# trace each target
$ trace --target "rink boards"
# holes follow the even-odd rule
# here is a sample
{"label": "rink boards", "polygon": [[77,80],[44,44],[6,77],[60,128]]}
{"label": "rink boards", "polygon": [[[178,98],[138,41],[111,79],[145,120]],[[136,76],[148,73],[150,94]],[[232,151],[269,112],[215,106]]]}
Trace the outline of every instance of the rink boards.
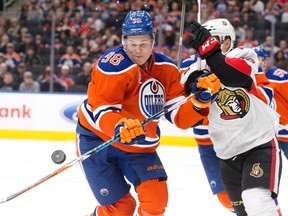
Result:
{"label": "rink boards", "polygon": [[[38,93],[6,93],[0,92],[0,138],[27,139],[54,140],[71,140],[75,139],[75,130],[77,119],[77,110],[81,102],[85,99],[86,95],[84,94]],[[179,129],[167,121],[166,119],[162,118],[160,122],[161,134],[161,144],[170,145],[168,144],[187,146],[194,146],[196,145],[192,129],[184,130]]]}

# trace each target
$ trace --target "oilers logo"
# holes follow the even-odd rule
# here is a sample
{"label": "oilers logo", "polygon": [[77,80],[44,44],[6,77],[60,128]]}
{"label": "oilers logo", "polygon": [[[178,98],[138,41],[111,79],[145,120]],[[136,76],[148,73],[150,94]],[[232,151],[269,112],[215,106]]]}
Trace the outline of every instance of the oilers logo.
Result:
{"label": "oilers logo", "polygon": [[163,110],[164,106],[165,98],[165,90],[163,86],[160,82],[155,79],[149,79],[143,83],[140,90],[139,99],[139,106],[141,111],[143,115],[147,118]]}
{"label": "oilers logo", "polygon": [[103,196],[107,196],[109,194],[109,190],[106,188],[101,188],[100,190],[100,194]]}

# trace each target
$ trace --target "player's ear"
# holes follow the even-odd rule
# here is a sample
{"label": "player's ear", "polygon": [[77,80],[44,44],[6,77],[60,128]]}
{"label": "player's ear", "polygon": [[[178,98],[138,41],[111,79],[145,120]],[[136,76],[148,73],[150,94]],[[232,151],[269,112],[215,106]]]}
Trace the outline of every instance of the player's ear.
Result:
{"label": "player's ear", "polygon": [[223,53],[229,52],[228,51],[231,45],[231,41],[232,42],[230,38],[226,38],[223,43],[221,48]]}

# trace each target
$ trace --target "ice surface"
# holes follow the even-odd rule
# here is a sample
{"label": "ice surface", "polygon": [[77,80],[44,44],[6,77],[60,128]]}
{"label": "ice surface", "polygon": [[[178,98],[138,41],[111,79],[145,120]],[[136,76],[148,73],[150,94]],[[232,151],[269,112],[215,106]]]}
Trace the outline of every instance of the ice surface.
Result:
{"label": "ice surface", "polygon": [[[202,168],[197,149],[192,147],[160,146],[158,152],[160,156],[168,174],[169,202],[165,216],[191,216],[195,215],[214,216],[234,216],[219,204],[217,198],[212,195]],[[72,141],[49,141],[27,140],[18,140],[0,139],[0,199],[19,191],[29,186],[59,168],[63,165],[75,159],[75,143]],[[0,216],[82,216],[87,215],[92,212],[96,204],[96,202],[83,175],[79,165],[77,164],[27,192],[6,203],[0,204]],[[283,216],[288,216],[288,207],[287,203],[288,197],[288,167],[286,159],[284,159],[283,174],[279,200],[282,208]],[[58,149],[64,150],[68,159],[61,165],[54,164],[51,159],[51,154]]]}

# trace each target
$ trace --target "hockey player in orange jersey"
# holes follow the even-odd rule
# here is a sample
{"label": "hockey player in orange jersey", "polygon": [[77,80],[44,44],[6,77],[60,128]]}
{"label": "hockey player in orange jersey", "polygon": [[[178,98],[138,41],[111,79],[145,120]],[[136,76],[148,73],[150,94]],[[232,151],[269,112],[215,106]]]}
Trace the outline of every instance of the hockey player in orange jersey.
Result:
{"label": "hockey player in orange jersey", "polygon": [[[139,205],[137,209],[137,216],[163,216],[168,201],[167,176],[163,165],[156,151],[160,138],[160,130],[158,126],[159,118],[143,126],[141,122],[168,107],[185,98],[185,93],[180,81],[179,70],[172,60],[161,54],[152,52],[155,40],[154,25],[149,13],[144,11],[134,11],[128,13],[122,25],[122,47],[109,50],[102,55],[93,67],[91,81],[88,88],[88,97],[81,105],[78,113],[79,119],[77,127],[77,140],[78,154],[82,154],[94,148],[105,141],[119,134],[121,138],[119,142],[115,142],[82,162],[83,170],[92,191],[99,204],[93,212],[92,216],[133,216],[136,209],[136,202],[130,193],[130,182],[133,186],[138,196]],[[186,102],[177,108],[164,115],[173,124],[182,129],[188,128],[203,120],[203,116],[207,115],[207,108],[211,103],[211,95],[219,90],[220,84],[218,78],[214,75],[202,77],[202,86],[204,90],[209,88],[209,92],[200,90],[198,94],[189,96]]]}
{"label": "hockey player in orange jersey", "polygon": [[270,67],[270,63],[268,55],[263,46],[258,46],[253,48],[257,54],[260,62],[259,72],[255,74],[257,85],[261,86],[266,89],[265,94],[266,92],[266,98],[269,98],[269,94],[273,94],[273,99],[269,105],[277,111],[280,115],[280,127],[277,136],[278,141],[281,148],[286,158],[288,159],[288,111],[287,113],[288,105],[288,72],[282,69],[275,67]]}

